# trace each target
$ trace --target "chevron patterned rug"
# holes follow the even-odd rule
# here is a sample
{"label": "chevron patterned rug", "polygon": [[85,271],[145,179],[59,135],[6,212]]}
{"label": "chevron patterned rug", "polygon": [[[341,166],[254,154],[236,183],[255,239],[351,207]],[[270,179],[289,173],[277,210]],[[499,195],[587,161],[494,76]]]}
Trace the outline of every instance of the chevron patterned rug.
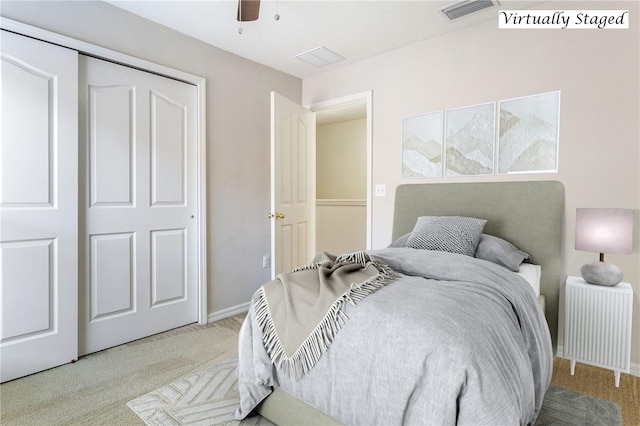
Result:
{"label": "chevron patterned rug", "polygon": [[234,418],[233,413],[239,404],[239,395],[237,391],[237,380],[236,376],[237,360],[234,358],[188,376],[126,403],[147,425],[154,426],[183,425],[210,425],[275,426],[270,422],[258,415],[239,421]]}
{"label": "chevron patterned rug", "polygon": [[[251,425],[270,426],[274,424],[259,416],[248,418],[240,422],[232,416],[239,403],[236,373],[238,359],[234,358],[188,376],[131,401],[127,404],[147,425],[154,426],[183,425],[238,425],[247,426]],[[542,409],[535,424],[536,426],[569,425],[617,426],[622,425],[620,408],[617,404],[557,386],[551,385],[545,396]]]}

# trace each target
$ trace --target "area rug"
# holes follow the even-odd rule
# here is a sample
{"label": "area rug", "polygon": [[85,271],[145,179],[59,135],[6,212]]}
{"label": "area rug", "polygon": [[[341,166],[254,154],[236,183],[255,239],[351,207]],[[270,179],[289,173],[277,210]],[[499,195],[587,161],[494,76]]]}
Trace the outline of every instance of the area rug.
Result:
{"label": "area rug", "polygon": [[274,424],[258,415],[239,421],[234,418],[233,413],[239,404],[239,395],[237,389],[237,379],[236,374],[237,358],[233,358],[173,382],[127,403],[127,404],[147,425],[154,426],[183,425],[223,425],[262,426]]}
{"label": "area rug", "polygon": [[584,426],[582,425],[615,426],[622,425],[621,409],[619,405],[613,402],[600,399],[584,394],[557,386],[550,385],[544,399],[542,409],[535,423],[536,426],[567,425]]}
{"label": "area rug", "polygon": [[[147,425],[154,426],[181,425],[185,426],[196,425],[256,425],[265,426],[274,424],[259,416],[250,417],[241,421],[235,420],[233,413],[239,403],[236,372],[237,358],[213,365],[202,371],[190,375],[133,400],[127,404]],[[570,425],[617,426],[622,425],[620,408],[617,404],[557,386],[551,385],[546,393],[542,409],[535,426]]]}

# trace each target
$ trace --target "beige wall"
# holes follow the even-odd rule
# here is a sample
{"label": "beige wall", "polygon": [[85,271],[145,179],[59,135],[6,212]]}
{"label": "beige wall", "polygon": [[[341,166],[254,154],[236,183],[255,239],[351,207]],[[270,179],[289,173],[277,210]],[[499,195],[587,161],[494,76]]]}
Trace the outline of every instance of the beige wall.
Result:
{"label": "beige wall", "polygon": [[321,199],[366,199],[366,173],[367,169],[366,158],[366,119],[359,119],[318,126],[316,130],[316,173],[317,183],[316,198]]}
{"label": "beige wall", "polygon": [[341,254],[366,249],[366,201],[336,200],[338,201],[318,200],[316,207],[316,252],[326,252],[334,254]]}
{"label": "beige wall", "polygon": [[367,144],[366,119],[358,119],[318,126],[316,130],[316,194],[318,201],[316,208],[316,251],[325,251],[336,254],[366,249],[366,208]]}
{"label": "beige wall", "polygon": [[207,130],[208,240],[208,311],[213,313],[248,302],[253,292],[269,278],[269,269],[262,268],[262,256],[270,252],[270,224],[266,217],[270,207],[269,168],[269,147],[270,91],[274,90],[298,102],[301,96],[301,80],[241,58],[136,16],[106,3],[85,1],[59,2],[55,1],[35,2],[28,1],[14,2],[2,0],[0,12],[2,16],[136,57],[207,78],[206,121]]}
{"label": "beige wall", "polygon": [[[629,30],[498,30],[497,19],[434,39],[422,42],[311,78],[303,80],[303,104],[309,104],[373,89],[373,184],[387,184],[387,198],[373,198],[373,248],[379,248],[390,243],[395,186],[407,182],[451,182],[554,179],[563,182],[566,190],[566,273],[579,276],[580,265],[597,259],[597,254],[575,251],[574,244],[575,209],[579,207],[615,207],[636,209],[634,255],[608,255],[607,260],[617,264],[625,271],[625,281],[631,282],[634,288],[633,361],[636,374],[640,374],[640,261],[638,228],[640,201],[640,107],[639,28],[640,2],[585,2],[589,9],[629,9],[632,22]],[[535,174],[512,177],[451,178],[427,180],[401,178],[401,117],[546,92],[561,90],[559,169],[558,174]],[[534,6],[539,9],[576,9],[576,3],[555,1]]]}

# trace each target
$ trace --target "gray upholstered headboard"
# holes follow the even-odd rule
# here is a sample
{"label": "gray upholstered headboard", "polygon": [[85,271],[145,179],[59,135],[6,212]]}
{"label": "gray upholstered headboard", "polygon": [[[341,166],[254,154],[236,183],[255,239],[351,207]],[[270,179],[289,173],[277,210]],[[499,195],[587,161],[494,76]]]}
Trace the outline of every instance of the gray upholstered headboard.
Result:
{"label": "gray upholstered headboard", "polygon": [[533,262],[542,266],[541,292],[546,298],[546,316],[553,342],[554,352],[557,346],[559,288],[566,278],[564,263],[564,185],[559,181],[532,181],[526,182],[456,183],[406,184],[398,186],[396,190],[393,230],[393,240],[411,231],[418,216],[438,216],[453,215],[475,217],[488,220],[483,232],[508,240],[524,251],[530,254]]}

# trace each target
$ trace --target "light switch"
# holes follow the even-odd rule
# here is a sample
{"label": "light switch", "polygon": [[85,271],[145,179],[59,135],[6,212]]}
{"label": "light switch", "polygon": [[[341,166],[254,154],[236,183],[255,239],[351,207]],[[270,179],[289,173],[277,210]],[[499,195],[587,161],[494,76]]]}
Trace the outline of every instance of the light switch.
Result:
{"label": "light switch", "polygon": [[386,197],[386,185],[384,184],[377,184],[375,187],[375,196],[378,197]]}

